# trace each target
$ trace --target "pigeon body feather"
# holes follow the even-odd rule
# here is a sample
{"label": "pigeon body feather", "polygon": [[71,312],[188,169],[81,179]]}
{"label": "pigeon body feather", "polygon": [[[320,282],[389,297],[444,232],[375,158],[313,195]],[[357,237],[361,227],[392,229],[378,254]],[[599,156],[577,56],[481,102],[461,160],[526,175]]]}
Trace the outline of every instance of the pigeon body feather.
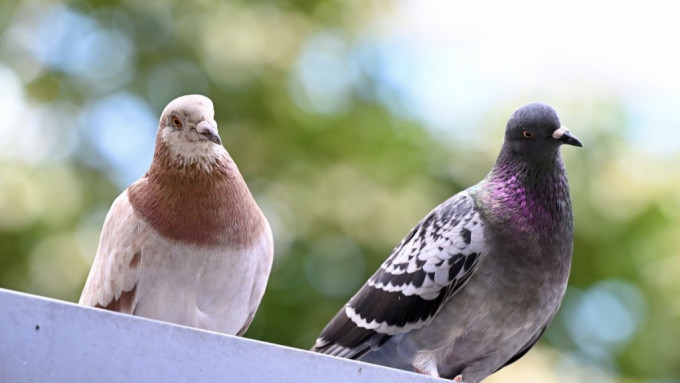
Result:
{"label": "pigeon body feather", "polygon": [[[324,331],[315,348],[336,356],[357,357],[382,344],[394,335],[418,329],[429,324],[447,299],[466,283],[482,256],[483,230],[478,214],[473,211],[473,199],[464,192],[449,199],[426,216],[393,251],[391,255],[344,308],[344,315],[337,316]],[[325,337],[325,333],[338,333],[338,338],[331,342]],[[340,331],[341,326],[347,326]]]}
{"label": "pigeon body feather", "polygon": [[580,144],[560,123],[553,109],[547,105],[535,103],[520,108],[508,122],[505,141],[495,166],[484,180],[447,200],[426,216],[393,252],[380,268],[325,328],[312,350],[452,379],[460,374],[467,383],[475,383],[525,354],[539,338],[557,311],[565,291],[571,263],[573,235],[573,221],[566,174],[559,152],[561,143]]}
{"label": "pigeon body feather", "polygon": [[273,242],[270,226],[252,197],[234,162],[220,143],[212,117],[212,103],[203,96],[185,96],[170,103],[161,117],[154,159],[148,172],[115,200],[106,218],[95,260],[80,300],[83,304],[220,332],[240,335],[247,329],[263,295],[273,258]]}

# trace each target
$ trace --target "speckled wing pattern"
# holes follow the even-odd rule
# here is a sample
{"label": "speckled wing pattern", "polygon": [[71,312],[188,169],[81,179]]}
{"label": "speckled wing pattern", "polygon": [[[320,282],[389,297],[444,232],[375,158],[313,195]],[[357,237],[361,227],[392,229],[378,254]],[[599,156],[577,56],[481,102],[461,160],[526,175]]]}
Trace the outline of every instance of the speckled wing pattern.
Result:
{"label": "speckled wing pattern", "polygon": [[313,350],[346,358],[358,358],[372,349],[378,348],[393,336],[420,328],[428,324],[446,301],[469,279],[483,255],[484,241],[483,223],[474,208],[474,200],[465,190],[452,197],[433,210],[407,235],[377,271],[326,327],[316,342]]}

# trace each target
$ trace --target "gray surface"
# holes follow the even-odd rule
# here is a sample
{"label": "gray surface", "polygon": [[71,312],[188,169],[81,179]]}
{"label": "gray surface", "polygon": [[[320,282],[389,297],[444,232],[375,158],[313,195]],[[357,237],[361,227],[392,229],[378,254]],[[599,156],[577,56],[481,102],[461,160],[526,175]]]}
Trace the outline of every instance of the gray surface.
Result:
{"label": "gray surface", "polygon": [[254,382],[298,383],[303,382],[373,382],[435,382],[440,380],[424,376],[286,347],[189,328],[97,309],[81,307],[71,303],[0,289],[0,383],[48,382]]}

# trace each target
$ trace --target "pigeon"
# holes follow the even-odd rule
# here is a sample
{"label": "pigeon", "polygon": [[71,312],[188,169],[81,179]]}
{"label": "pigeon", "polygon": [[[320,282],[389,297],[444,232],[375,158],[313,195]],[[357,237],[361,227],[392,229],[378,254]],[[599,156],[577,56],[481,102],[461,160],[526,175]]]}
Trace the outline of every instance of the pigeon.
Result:
{"label": "pigeon", "polygon": [[80,304],[233,335],[242,335],[251,323],[264,293],[273,260],[273,239],[270,225],[253,198],[235,163],[222,145],[214,115],[213,103],[209,98],[199,95],[187,95],[172,100],[162,112],[157,133],[154,156],[149,169],[143,177],[132,184],[115,199],[105,219],[96,256],[79,300]]}
{"label": "pigeon", "polygon": [[316,341],[313,351],[470,383],[476,383],[522,357],[539,339],[557,312],[565,292],[571,265],[573,242],[573,220],[566,171],[558,148],[563,144],[581,147],[581,142],[563,125],[552,106],[542,103],[530,103],[517,109],[507,122],[503,145],[493,168],[481,182],[451,197],[433,210],[411,230],[381,266],[327,325]]}

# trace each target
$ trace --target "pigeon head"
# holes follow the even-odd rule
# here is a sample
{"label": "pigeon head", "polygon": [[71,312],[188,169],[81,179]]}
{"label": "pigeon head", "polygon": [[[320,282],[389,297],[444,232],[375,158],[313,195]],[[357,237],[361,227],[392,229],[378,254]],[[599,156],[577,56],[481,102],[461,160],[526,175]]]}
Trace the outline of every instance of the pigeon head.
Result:
{"label": "pigeon head", "polygon": [[556,112],[550,105],[542,103],[529,103],[516,110],[507,122],[504,146],[511,150],[513,154],[530,158],[540,158],[549,159],[553,157],[561,144],[565,144],[582,147],[581,143],[566,127],[562,126]]}
{"label": "pigeon head", "polygon": [[182,165],[193,164],[210,164],[224,152],[214,116],[213,102],[207,97],[199,95],[186,95],[175,99],[168,104],[162,113],[160,118],[157,139],[157,149],[160,144],[171,153],[173,158]]}

